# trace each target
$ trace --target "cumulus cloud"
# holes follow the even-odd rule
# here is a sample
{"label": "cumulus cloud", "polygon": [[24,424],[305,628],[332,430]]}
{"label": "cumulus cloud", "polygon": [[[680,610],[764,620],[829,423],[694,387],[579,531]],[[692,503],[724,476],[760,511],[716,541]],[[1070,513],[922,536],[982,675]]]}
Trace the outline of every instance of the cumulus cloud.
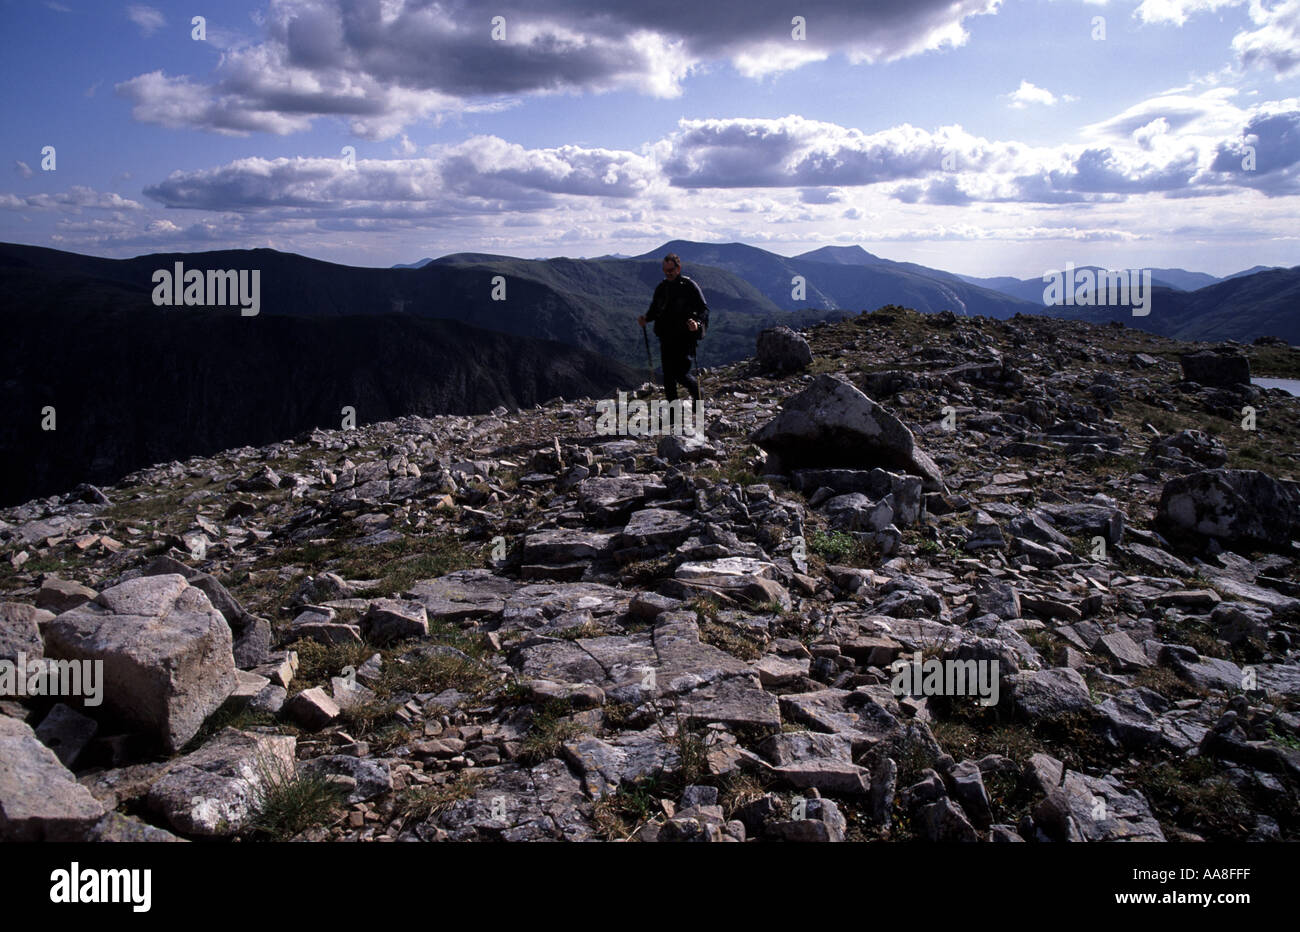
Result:
{"label": "cumulus cloud", "polygon": [[1257,1],[1250,4],[1250,14],[1252,21],[1258,28],[1240,33],[1233,38],[1232,46],[1244,65],[1265,64],[1270,66],[1281,76],[1290,74],[1300,68],[1300,0],[1283,0],[1270,8]]}
{"label": "cumulus cloud", "polygon": [[[681,120],[676,131],[637,152],[577,146],[528,148],[492,135],[478,135],[457,144],[430,147],[423,156],[357,160],[354,165],[340,158],[248,158],[210,169],[179,171],[143,190],[148,197],[169,208],[253,212],[271,210],[281,216],[410,219],[538,212],[586,201],[610,211],[630,202],[653,210],[674,209],[665,193],[767,189],[769,197],[747,195],[719,202],[724,210],[760,214],[773,222],[794,222],[833,207],[837,215],[849,208],[851,191],[872,188],[900,203],[951,206],[1009,203],[1053,205],[1118,203],[1140,195],[1197,196],[1251,188],[1271,197],[1297,192],[1296,166],[1300,158],[1300,100],[1275,101],[1241,110],[1218,88],[1197,97],[1168,94],[1137,105],[1088,129],[1089,144],[1041,146],[978,137],[954,125],[929,131],[905,124],[872,133],[802,117]],[[1250,172],[1231,167],[1245,158],[1250,146],[1257,164]],[[791,196],[778,203],[771,197],[784,190]]]}
{"label": "cumulus cloud", "polygon": [[1058,97],[1051,92],[1022,79],[1021,83],[1018,89],[1006,96],[1010,99],[1010,106],[1015,109],[1023,109],[1031,105],[1055,106],[1059,102],[1068,102],[1077,99],[1069,95]]}
{"label": "cumulus cloud", "polygon": [[653,162],[645,156],[625,151],[567,146],[532,150],[493,136],[477,136],[458,144],[433,148],[430,157],[357,160],[354,166],[344,159],[303,158],[243,159],[215,169],[173,172],[165,181],[145,187],[145,195],[168,207],[215,210],[306,209],[319,213],[410,217],[539,210],[554,206],[559,196],[629,198],[645,193],[656,178]]}
{"label": "cumulus cloud", "polygon": [[413,0],[269,0],[261,42],[227,50],[210,79],[147,73],[118,84],[118,92],[132,101],[135,119],[170,126],[190,126],[226,133],[270,132],[283,134],[305,130],[317,116],[339,116],[357,135],[378,140],[398,135],[407,124],[510,95],[630,89],[662,98],[680,95],[683,80],[695,69],[726,61],[746,76],[759,77],[841,54],[854,63],[886,61],[965,43],[965,22],[973,16],[995,13],[1001,0],[878,0],[868,7],[827,0],[804,0],[796,10],[805,20],[805,39],[792,36],[790,5],[774,0],[755,0],[739,15],[735,6],[670,0],[655,4],[609,4],[603,0],[513,0],[499,4],[491,13],[504,17],[504,37],[496,38],[481,5],[465,0],[435,4]]}
{"label": "cumulus cloud", "polygon": [[1300,69],[1300,0],[1274,0],[1270,4],[1260,0],[1142,0],[1133,14],[1145,23],[1182,26],[1194,15],[1232,7],[1246,6],[1251,22],[1257,28],[1240,31],[1232,40],[1231,46],[1243,66],[1262,65],[1272,68],[1280,78]]}

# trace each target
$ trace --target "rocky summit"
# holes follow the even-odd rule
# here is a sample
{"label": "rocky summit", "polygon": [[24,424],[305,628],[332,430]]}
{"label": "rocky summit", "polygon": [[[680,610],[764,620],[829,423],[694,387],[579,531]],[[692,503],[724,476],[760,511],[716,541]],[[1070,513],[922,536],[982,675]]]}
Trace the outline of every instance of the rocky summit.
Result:
{"label": "rocky summit", "polygon": [[408,417],[145,468],[110,486],[83,486],[0,513],[0,839],[419,841],[935,841],[1294,840],[1300,837],[1300,443],[1300,398],[1250,384],[1250,374],[1296,375],[1300,352],[1284,346],[1191,345],[1130,329],[1027,316],[1001,321],[885,308],[836,323],[760,335],[755,358],[704,372],[705,432],[691,437],[598,434],[597,398],[566,399],[478,416]]}

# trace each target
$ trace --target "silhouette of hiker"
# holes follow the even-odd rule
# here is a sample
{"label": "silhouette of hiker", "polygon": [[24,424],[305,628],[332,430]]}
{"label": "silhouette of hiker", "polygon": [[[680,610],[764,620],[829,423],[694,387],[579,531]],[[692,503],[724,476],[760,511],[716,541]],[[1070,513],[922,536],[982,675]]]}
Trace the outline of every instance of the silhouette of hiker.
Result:
{"label": "silhouette of hiker", "polygon": [[680,257],[671,253],[664,257],[662,267],[665,279],[656,286],[648,312],[637,319],[643,329],[647,322],[653,322],[655,334],[660,342],[665,396],[670,402],[677,399],[679,384],[685,387],[693,401],[698,405],[700,394],[698,383],[690,372],[697,343],[708,320],[708,308],[700,288],[693,280],[681,274]]}

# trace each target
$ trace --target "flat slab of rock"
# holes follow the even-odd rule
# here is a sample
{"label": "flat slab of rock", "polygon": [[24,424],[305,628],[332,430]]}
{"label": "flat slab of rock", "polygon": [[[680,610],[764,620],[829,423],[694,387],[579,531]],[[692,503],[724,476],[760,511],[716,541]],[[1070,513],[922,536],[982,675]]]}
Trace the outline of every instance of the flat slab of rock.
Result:
{"label": "flat slab of rock", "polygon": [[423,603],[428,619],[458,622],[488,617],[499,614],[519,586],[515,581],[496,575],[489,569],[471,569],[456,572],[440,577],[417,582],[404,594],[405,598]]}
{"label": "flat slab of rock", "polygon": [[258,734],[227,728],[196,751],[175,761],[151,787],[147,796],[150,807],[163,815],[176,830],[189,835],[215,837],[234,835],[245,829],[258,814],[265,792],[278,781],[290,779],[294,773],[296,740],[292,736]]}
{"label": "flat slab of rock", "polygon": [[1208,690],[1232,693],[1244,689],[1243,671],[1237,664],[1225,659],[1209,657],[1201,657],[1198,661],[1192,662],[1183,661],[1176,658],[1172,660],[1172,665],[1176,673],[1194,686]]}
{"label": "flat slab of rock", "polygon": [[586,841],[595,838],[592,803],[585,794],[582,785],[563,761],[552,759],[531,768],[488,768],[482,771],[484,784],[471,798],[454,803],[445,812],[417,828],[417,834],[426,837],[441,829],[451,841]]}
{"label": "flat slab of rock", "polygon": [[58,614],[89,601],[96,596],[96,591],[75,581],[49,577],[43,581],[35,599],[36,606]]}
{"label": "flat slab of rock", "polygon": [[564,744],[562,753],[578,772],[587,793],[593,800],[615,791],[624,783],[631,782],[662,772],[675,770],[680,762],[676,747],[666,741],[655,728],[640,732],[625,733],[606,740],[586,735]]}
{"label": "flat slab of rock", "polygon": [[833,467],[860,469],[876,466],[899,469],[910,474],[920,476],[927,491],[945,491],[942,474],[932,459],[916,445],[912,432],[896,417],[845,380],[826,374],[816,377],[808,388],[783,403],[781,413],[750,436],[751,442],[778,456],[784,468]]}
{"label": "flat slab of rock", "polygon": [[627,518],[634,509],[643,505],[648,498],[662,497],[668,492],[661,481],[649,477],[632,475],[616,477],[597,477],[584,480],[577,485],[578,506],[587,519],[598,525],[610,525]]}
{"label": "flat slab of rock", "polygon": [[59,760],[54,753],[39,740],[30,726],[16,719],[0,715],[0,841],[82,841],[104,815],[105,809]]}
{"label": "flat slab of rock", "polygon": [[571,563],[577,561],[591,561],[599,558],[607,553],[615,536],[611,533],[602,533],[578,529],[563,528],[531,532],[525,537],[520,558],[524,564],[554,565]]}
{"label": "flat slab of rock", "polygon": [[902,729],[897,717],[898,705],[892,696],[885,697],[888,687],[881,687],[873,691],[867,688],[857,690],[831,689],[780,696],[779,701],[782,718],[786,721],[810,726],[820,731],[844,736],[851,742],[854,752],[859,753]]}
{"label": "flat slab of rock", "polygon": [[1300,611],[1300,600],[1269,588],[1240,580],[1227,573],[1216,571],[1211,568],[1203,566],[1198,570],[1200,575],[1219,589],[1234,598],[1264,606],[1276,613],[1287,613]]}
{"label": "flat slab of rock", "polygon": [[1102,536],[1109,546],[1118,546],[1123,539],[1124,525],[1124,514],[1116,507],[1111,505],[1087,503],[1072,504],[1044,504],[1039,507],[1039,511],[1050,519],[1054,527],[1067,535]]}
{"label": "flat slab of rock", "polygon": [[1194,574],[1194,570],[1183,561],[1165,551],[1155,547],[1137,543],[1131,543],[1125,546],[1124,550],[1143,563],[1168,574],[1190,577]]}
{"label": "flat slab of rock", "polygon": [[728,679],[693,691],[678,700],[677,710],[688,723],[702,725],[716,722],[739,728],[778,729],[782,723],[777,697],[756,686],[737,679]]}
{"label": "flat slab of rock", "polygon": [[60,615],[48,623],[45,632],[45,648],[48,658],[102,661],[104,706],[157,739],[167,751],[176,751],[194,736],[208,716],[235,690],[236,680],[231,631],[222,615],[212,607],[206,595],[177,574],[133,579],[101,592],[94,600]]}
{"label": "flat slab of rock", "polygon": [[671,548],[684,541],[689,534],[692,522],[690,516],[682,512],[668,509],[650,508],[633,512],[623,530],[618,544],[622,548]]}
{"label": "flat slab of rock", "polygon": [[725,604],[755,606],[770,602],[778,604],[784,612],[793,606],[788,590],[773,578],[776,573],[775,564],[747,557],[728,557],[708,561],[683,563],[675,570],[674,578],[661,583],[661,592],[665,595],[686,600],[698,595],[706,595],[716,597]]}

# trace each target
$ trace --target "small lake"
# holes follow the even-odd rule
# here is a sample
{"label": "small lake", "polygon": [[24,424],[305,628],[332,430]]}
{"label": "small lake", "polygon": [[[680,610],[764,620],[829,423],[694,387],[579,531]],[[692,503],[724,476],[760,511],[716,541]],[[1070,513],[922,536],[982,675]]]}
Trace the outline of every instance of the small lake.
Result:
{"label": "small lake", "polygon": [[1280,388],[1295,396],[1300,396],[1300,379],[1255,378],[1252,378],[1252,383],[1263,388]]}

